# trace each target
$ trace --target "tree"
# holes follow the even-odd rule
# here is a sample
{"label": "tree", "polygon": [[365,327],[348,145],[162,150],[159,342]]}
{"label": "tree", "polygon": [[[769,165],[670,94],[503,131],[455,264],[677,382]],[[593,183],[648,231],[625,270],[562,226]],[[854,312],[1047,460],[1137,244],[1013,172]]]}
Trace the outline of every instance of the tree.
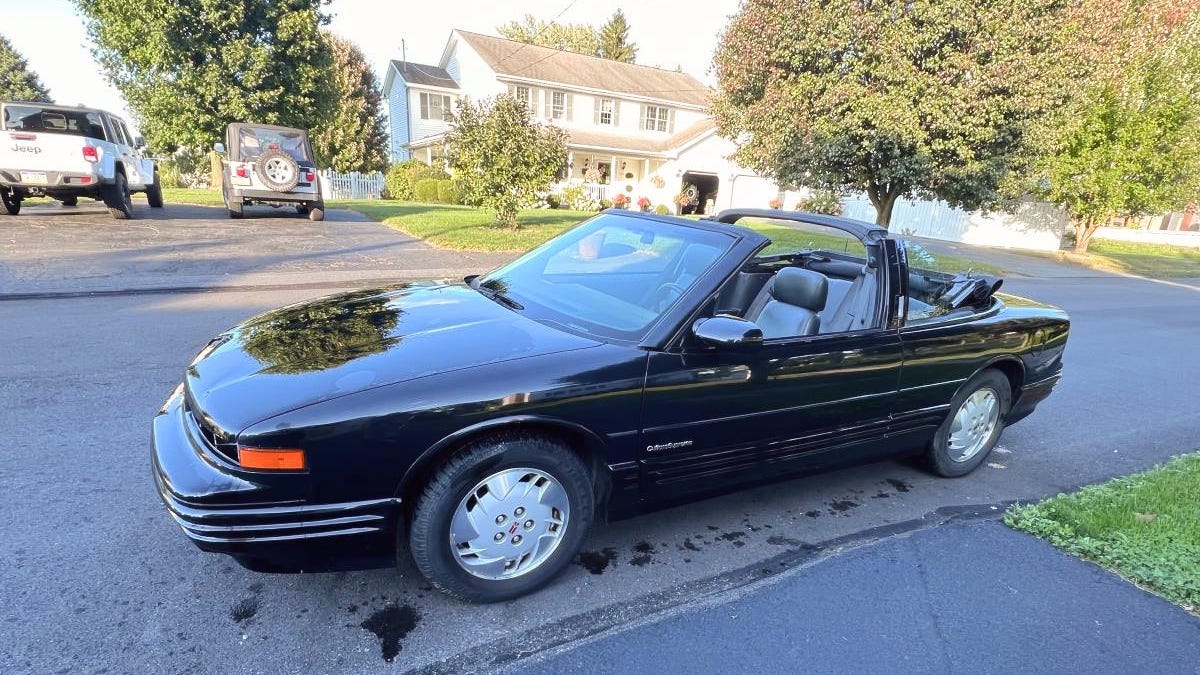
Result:
{"label": "tree", "polygon": [[326,121],[333,107],[329,49],[318,28],[328,20],[320,11],[322,0],[245,0],[235,3],[216,0],[75,0],[83,12],[96,57],[106,75],[126,99],[150,145],[162,152],[182,147],[206,147],[221,138],[226,124],[235,121],[277,124],[312,129]]}
{"label": "tree", "polygon": [[528,44],[593,56],[599,55],[600,47],[600,36],[594,27],[586,24],[564,24],[553,21],[543,21],[528,13],[521,21],[515,21],[496,27],[499,34],[508,39]]}
{"label": "tree", "polygon": [[567,141],[565,131],[554,126],[534,123],[527,105],[508,95],[476,103],[464,99],[453,114],[450,130],[446,134],[447,158],[456,188],[467,205],[487,207],[495,212],[497,226],[520,227],[515,218],[518,209],[532,202],[537,192],[546,191],[554,177],[567,161]]}
{"label": "tree", "polygon": [[865,191],[877,211],[876,223],[888,226],[895,201],[902,197],[940,198],[955,206],[973,209],[1000,204],[1004,182],[1011,172],[1024,172],[1037,156],[1038,138],[1029,131],[1066,100],[1066,57],[1056,47],[1060,0],[983,0],[972,4],[925,0],[902,3],[867,3],[860,0],[747,0],[726,31],[715,58],[719,90],[713,109],[721,134],[740,140],[737,160],[783,182],[839,191]]}
{"label": "tree", "polygon": [[1200,111],[1194,103],[1200,96],[1200,2],[1181,3],[1177,0],[1093,0],[1085,3],[1069,34],[1078,38],[1071,48],[1084,72],[1079,81],[1086,83],[1067,109],[1058,144],[1039,165],[1037,194],[1066,208],[1074,227],[1076,252],[1085,253],[1097,228],[1113,217],[1138,215],[1184,208],[1200,191],[1200,156],[1194,150],[1200,142]]}
{"label": "tree", "polygon": [[51,103],[52,99],[48,91],[42,84],[36,74],[29,69],[26,60],[15,50],[7,39],[0,34],[0,100],[12,100]]}
{"label": "tree", "polygon": [[603,58],[629,63],[634,63],[638,49],[636,43],[629,42],[629,26],[625,16],[619,8],[606,23],[599,29],[599,40],[598,55]]}
{"label": "tree", "polygon": [[321,164],[339,172],[369,172],[383,170],[387,165],[386,149],[387,137],[385,118],[382,108],[382,97],[374,74],[361,50],[352,42],[327,33],[325,37],[332,56],[332,74],[336,100],[336,106],[329,121],[317,128],[313,137],[314,149]]}

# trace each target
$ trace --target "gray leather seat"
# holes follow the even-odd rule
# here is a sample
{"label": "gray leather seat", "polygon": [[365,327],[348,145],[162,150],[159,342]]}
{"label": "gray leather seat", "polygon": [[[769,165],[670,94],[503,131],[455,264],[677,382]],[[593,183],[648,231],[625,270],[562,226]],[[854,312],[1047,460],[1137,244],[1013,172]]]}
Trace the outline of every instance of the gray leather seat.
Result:
{"label": "gray leather seat", "polygon": [[817,314],[826,304],[828,286],[826,277],[818,272],[800,268],[788,267],[777,272],[771,281],[766,301],[748,311],[745,318],[755,322],[762,330],[765,339],[799,336],[809,336],[817,334],[820,328],[820,319]]}

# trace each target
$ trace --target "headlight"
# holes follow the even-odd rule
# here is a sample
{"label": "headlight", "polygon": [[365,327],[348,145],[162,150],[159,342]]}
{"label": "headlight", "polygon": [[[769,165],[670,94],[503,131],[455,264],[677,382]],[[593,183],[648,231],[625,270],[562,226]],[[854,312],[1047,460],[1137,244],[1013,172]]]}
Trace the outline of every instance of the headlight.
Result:
{"label": "headlight", "polygon": [[158,411],[159,414],[166,412],[176,401],[182,397],[184,385],[181,381],[174,389],[161,406]]}

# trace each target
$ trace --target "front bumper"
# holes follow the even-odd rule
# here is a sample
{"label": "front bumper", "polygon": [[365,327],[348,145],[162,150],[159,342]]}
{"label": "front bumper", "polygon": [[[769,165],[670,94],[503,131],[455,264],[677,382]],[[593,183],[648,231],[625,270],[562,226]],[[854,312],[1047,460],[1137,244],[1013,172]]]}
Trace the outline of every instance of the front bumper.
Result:
{"label": "front bumper", "polygon": [[190,540],[203,550],[259,559],[282,560],[302,552],[304,544],[344,537],[366,538],[391,532],[398,512],[399,499],[392,498],[328,504],[311,504],[303,500],[271,501],[272,486],[255,481],[253,472],[236,472],[208,446],[183,405],[183,397],[176,395],[152,421],[152,462],[156,485],[169,513]]}

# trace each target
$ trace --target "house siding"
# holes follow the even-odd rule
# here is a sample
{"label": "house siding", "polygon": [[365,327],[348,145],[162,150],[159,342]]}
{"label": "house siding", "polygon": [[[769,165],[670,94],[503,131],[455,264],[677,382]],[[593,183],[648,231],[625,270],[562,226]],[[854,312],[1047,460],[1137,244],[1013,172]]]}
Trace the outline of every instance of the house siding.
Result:
{"label": "house siding", "polygon": [[390,144],[389,155],[392,162],[401,161],[409,158],[411,154],[405,146],[411,139],[410,134],[408,95],[408,88],[403,79],[396,74],[393,80],[392,87],[388,94]]}

